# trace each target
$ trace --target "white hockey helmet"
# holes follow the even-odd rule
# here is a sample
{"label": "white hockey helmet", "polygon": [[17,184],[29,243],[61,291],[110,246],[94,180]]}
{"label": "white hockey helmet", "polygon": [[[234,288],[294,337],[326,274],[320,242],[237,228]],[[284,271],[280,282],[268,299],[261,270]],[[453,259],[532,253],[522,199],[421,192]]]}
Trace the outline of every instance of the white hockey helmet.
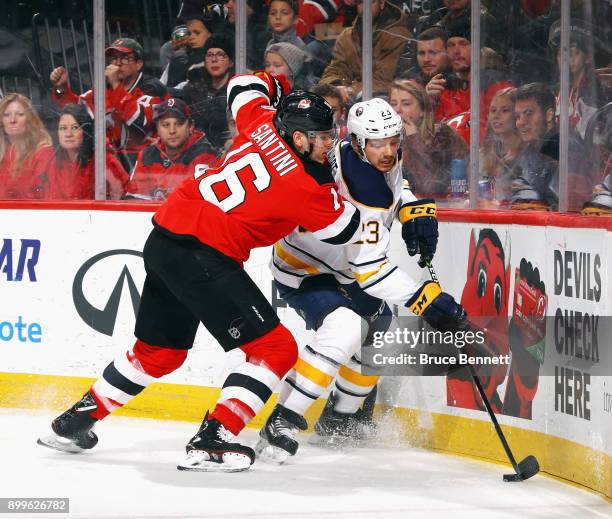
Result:
{"label": "white hockey helmet", "polygon": [[375,98],[370,100],[356,103],[351,107],[348,115],[347,126],[347,131],[349,135],[354,135],[361,151],[361,158],[367,162],[364,149],[368,139],[382,139],[398,135],[402,135],[403,129],[403,124],[401,118],[389,104],[383,99],[379,98]]}

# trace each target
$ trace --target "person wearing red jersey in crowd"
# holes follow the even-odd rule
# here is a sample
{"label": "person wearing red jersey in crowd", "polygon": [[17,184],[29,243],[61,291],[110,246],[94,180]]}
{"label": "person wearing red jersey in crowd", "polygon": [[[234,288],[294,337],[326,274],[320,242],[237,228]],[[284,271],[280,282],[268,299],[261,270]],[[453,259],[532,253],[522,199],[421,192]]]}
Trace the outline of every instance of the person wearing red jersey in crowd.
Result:
{"label": "person wearing red jersey in crowd", "polygon": [[[142,72],[144,65],[144,50],[136,40],[129,38],[120,38],[106,49],[107,64],[105,72],[107,82],[106,97],[106,127],[107,137],[113,150],[118,156],[127,171],[131,170],[135,162],[138,152],[147,142],[147,138],[153,134],[154,130],[152,119],[152,105],[159,103],[167,97],[166,87],[157,79]],[[79,96],[70,88],[68,74],[64,67],[57,67],[51,72],[50,79],[53,85],[52,100],[60,107],[70,103],[84,103],[88,108],[92,118],[94,114],[94,94],[92,89]]]}
{"label": "person wearing red jersey in crowd", "polygon": [[203,170],[213,164],[218,156],[202,132],[195,130],[191,117],[191,109],[181,100],[172,98],[154,107],[154,115],[159,141],[155,144],[148,146],[141,151],[127,187],[126,198],[133,198],[143,200],[165,200],[171,191],[185,179],[192,176],[196,169]]}
{"label": "person wearing red jersey in crowd", "polygon": [[21,94],[11,93],[0,100],[0,114],[2,121],[0,128],[0,199],[29,199],[44,198],[47,182],[48,168],[53,156],[52,141],[30,100]]}
{"label": "person wearing red jersey in crowd", "polygon": [[362,225],[359,210],[340,197],[329,168],[309,159],[318,131],[329,132],[333,127],[332,109],[321,97],[300,90],[281,97],[289,88],[283,77],[275,78],[264,72],[233,77],[228,88],[228,102],[239,132],[224,160],[206,171],[198,171],[174,191],[153,217],[154,228],[143,249],[146,276],[135,327],[136,344],[111,362],[83,398],[51,423],[55,435],[39,440],[45,446],[76,452],[95,447],[98,438],[91,430],[95,423],[128,402],[152,382],[180,367],[192,345],[201,321],[226,351],[241,349],[246,357],[226,378],[214,411],[206,415],[196,435],[187,443],[187,458],[177,466],[181,470],[210,471],[239,471],[248,469],[255,459],[254,450],[237,442],[235,436],[251,421],[269,399],[275,387],[297,360],[297,344],[254,282],[242,267],[253,248],[271,245],[300,225],[320,240],[340,246],[356,240]]}
{"label": "person wearing red jersey in crowd", "polygon": [[[95,200],[95,179],[94,136],[93,121],[86,108],[81,104],[68,104],[61,110],[58,126],[58,146],[53,160],[49,169],[49,180],[45,198],[57,200]],[[128,179],[128,175],[119,161],[112,153],[107,151],[106,156],[106,197],[110,200],[117,200],[123,197]]]}
{"label": "person wearing red jersey in crowd", "polygon": [[[471,52],[470,20],[466,18],[461,18],[450,23],[447,27],[448,38],[446,42],[446,48],[452,73],[448,74],[439,73],[432,77],[426,86],[426,90],[435,109],[435,115],[436,121],[448,121],[462,114],[470,112],[470,86]],[[492,98],[497,91],[514,85],[504,78],[501,71],[489,68],[482,68],[480,85],[481,93],[481,139],[486,129],[486,118]]]}
{"label": "person wearing red jersey in crowd", "polygon": [[316,25],[323,23],[334,22],[344,22],[344,10],[345,6],[354,6],[358,2],[355,0],[298,0],[298,12],[295,24],[297,35],[303,38],[313,33]]}

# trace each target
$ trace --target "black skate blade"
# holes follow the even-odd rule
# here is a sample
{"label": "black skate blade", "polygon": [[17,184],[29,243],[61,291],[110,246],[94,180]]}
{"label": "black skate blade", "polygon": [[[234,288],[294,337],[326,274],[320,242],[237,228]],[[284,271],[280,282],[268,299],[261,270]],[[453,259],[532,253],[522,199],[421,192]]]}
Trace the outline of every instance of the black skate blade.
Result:
{"label": "black skate blade", "polygon": [[538,473],[540,469],[539,464],[537,460],[533,455],[529,455],[518,464],[518,473],[514,474],[507,474],[503,476],[503,482],[518,482],[523,481],[530,478],[534,476]]}
{"label": "black skate blade", "polygon": [[49,436],[37,439],[37,444],[45,447],[50,448],[55,450],[72,454],[76,454],[84,452],[85,450],[78,446],[72,441],[68,439],[64,438],[58,436],[53,434]]}

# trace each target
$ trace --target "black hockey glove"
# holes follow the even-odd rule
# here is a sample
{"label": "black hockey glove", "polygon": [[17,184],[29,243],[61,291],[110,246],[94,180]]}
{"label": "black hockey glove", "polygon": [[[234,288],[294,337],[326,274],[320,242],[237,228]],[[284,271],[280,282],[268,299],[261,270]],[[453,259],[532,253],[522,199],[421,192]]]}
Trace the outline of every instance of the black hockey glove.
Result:
{"label": "black hockey glove", "polygon": [[462,306],[454,300],[450,294],[443,292],[439,284],[433,281],[427,281],[421,287],[410,299],[406,304],[409,309],[418,316],[422,316],[426,322],[436,330],[444,332],[447,331],[455,332],[469,329],[469,325],[466,312]]}
{"label": "black hockey glove", "polygon": [[413,256],[417,254],[421,254],[421,261],[431,261],[435,255],[439,233],[438,228],[436,205],[434,199],[422,199],[402,205],[399,211],[399,219],[402,224],[402,237],[406,244],[409,256]]}

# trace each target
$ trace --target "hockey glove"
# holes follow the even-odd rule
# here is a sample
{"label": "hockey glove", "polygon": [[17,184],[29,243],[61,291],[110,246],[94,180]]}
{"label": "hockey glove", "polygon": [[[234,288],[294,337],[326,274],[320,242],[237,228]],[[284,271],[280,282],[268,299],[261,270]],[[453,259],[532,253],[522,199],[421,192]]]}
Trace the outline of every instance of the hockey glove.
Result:
{"label": "hockey glove", "polygon": [[270,104],[273,108],[277,107],[282,97],[291,91],[291,86],[283,74],[275,76],[263,70],[259,70],[252,73],[256,76],[259,77],[268,83],[270,87]]}
{"label": "hockey glove", "polygon": [[439,284],[433,281],[427,281],[420,288],[408,301],[406,305],[412,312],[419,316],[422,316],[426,322],[436,330],[444,332],[449,331],[453,332],[463,330],[469,330],[469,325],[466,312],[463,307],[458,303],[454,299],[450,294],[443,292]]}
{"label": "hockey glove", "polygon": [[421,261],[431,261],[436,251],[438,238],[438,223],[436,217],[436,202],[432,199],[422,199],[402,205],[399,211],[399,219],[402,224],[402,237],[406,244],[409,256],[415,256],[418,252],[421,256]]}

